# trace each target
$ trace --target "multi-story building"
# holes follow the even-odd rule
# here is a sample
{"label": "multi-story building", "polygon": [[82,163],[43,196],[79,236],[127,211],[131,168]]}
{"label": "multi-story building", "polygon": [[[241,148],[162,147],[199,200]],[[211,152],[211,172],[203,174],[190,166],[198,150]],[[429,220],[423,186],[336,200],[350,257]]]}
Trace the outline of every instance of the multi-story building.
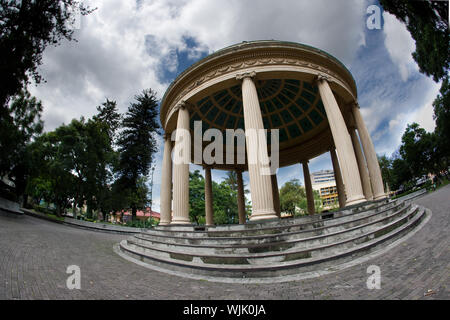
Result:
{"label": "multi-story building", "polygon": [[312,172],[311,177],[312,189],[318,191],[320,196],[322,200],[324,210],[328,210],[334,208],[338,206],[338,194],[333,170],[320,170],[322,171]]}

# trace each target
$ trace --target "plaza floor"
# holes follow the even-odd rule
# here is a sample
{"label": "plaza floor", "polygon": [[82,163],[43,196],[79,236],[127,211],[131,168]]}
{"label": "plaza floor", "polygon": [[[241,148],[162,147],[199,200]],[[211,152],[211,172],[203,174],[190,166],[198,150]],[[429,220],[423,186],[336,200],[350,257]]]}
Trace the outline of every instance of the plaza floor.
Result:
{"label": "plaza floor", "polygon": [[[414,201],[432,211],[431,219],[413,235],[389,251],[358,265],[320,277],[291,282],[267,284],[228,284],[188,279],[151,270],[125,260],[113,251],[113,245],[127,236],[91,231],[58,224],[26,216],[20,219],[0,216],[0,299],[206,299],[450,299],[450,285],[449,281],[450,269],[450,185]],[[78,265],[81,271],[81,289],[68,290],[65,282],[69,276],[66,272],[68,265]],[[381,271],[381,289],[369,290],[366,285],[368,275],[367,267],[371,265],[378,265]]]}

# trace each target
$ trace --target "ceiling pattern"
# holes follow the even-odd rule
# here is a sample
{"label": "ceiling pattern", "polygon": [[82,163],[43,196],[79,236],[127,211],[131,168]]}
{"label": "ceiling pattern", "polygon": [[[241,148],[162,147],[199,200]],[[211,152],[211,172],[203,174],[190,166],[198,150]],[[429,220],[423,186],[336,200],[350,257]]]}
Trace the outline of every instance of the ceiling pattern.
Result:
{"label": "ceiling pattern", "polygon": [[[279,129],[280,143],[293,139],[298,139],[321,124],[326,118],[325,110],[316,86],[308,82],[292,79],[255,80],[265,129]],[[202,129],[216,128],[223,131],[227,129],[244,129],[244,124],[242,98],[241,86],[237,85],[232,87],[219,91],[196,102],[190,114],[191,120],[190,126],[193,131],[195,121],[202,120]]]}

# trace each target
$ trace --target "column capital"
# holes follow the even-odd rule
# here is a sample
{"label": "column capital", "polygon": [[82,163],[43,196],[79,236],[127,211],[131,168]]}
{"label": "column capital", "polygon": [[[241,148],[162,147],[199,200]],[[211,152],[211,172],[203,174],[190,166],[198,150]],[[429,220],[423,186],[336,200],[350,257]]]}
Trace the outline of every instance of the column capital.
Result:
{"label": "column capital", "polygon": [[163,139],[166,140],[171,140],[171,137],[172,133],[165,132],[163,135]]}
{"label": "column capital", "polygon": [[330,81],[330,77],[324,74],[317,74],[314,80],[314,82],[318,83],[319,82],[323,80],[328,82]]}
{"label": "column capital", "polygon": [[236,76],[236,80],[242,80],[246,78],[254,78],[256,76],[256,72],[254,71],[250,71],[252,72],[248,72],[237,74]]}
{"label": "column capital", "polygon": [[301,163],[307,165],[309,162],[309,160],[304,160],[299,163]]}
{"label": "column capital", "polygon": [[356,108],[360,109],[360,106],[357,100],[354,101],[350,103],[350,104],[352,108]]}
{"label": "column capital", "polygon": [[174,108],[174,112],[176,112],[180,110],[181,109],[187,109],[189,110],[188,106],[189,106],[187,102],[183,100],[179,102]]}

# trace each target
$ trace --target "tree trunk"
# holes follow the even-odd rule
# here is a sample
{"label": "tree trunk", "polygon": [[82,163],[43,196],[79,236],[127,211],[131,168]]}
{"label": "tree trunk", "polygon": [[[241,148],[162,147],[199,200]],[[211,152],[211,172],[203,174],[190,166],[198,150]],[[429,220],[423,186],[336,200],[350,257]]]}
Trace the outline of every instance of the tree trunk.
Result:
{"label": "tree trunk", "polygon": [[56,208],[56,215],[59,217],[61,217],[61,205],[58,201]]}
{"label": "tree trunk", "polygon": [[137,213],[137,209],[136,207],[132,207],[132,221],[135,221],[136,219]]}
{"label": "tree trunk", "polygon": [[28,208],[28,200],[27,202],[28,198],[28,196],[25,192],[23,195],[23,200],[22,207],[24,208]]}
{"label": "tree trunk", "polygon": [[75,199],[73,207],[73,218],[76,219],[77,219],[77,202]]}
{"label": "tree trunk", "polygon": [[92,219],[93,215],[92,208],[90,201],[88,201],[87,204],[87,215],[86,213],[87,218]]}

